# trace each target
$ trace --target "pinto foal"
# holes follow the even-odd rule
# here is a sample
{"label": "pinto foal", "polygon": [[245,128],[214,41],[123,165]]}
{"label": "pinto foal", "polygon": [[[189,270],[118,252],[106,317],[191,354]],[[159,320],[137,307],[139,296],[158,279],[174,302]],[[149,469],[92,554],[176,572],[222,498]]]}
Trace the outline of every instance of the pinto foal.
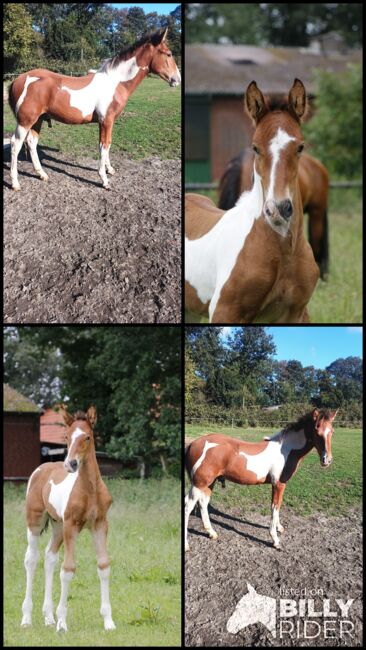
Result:
{"label": "pinto foal", "polygon": [[99,123],[100,161],[99,173],[105,189],[110,189],[106,172],[112,175],[116,172],[111,165],[109,155],[114,122],[124,109],[129,97],[150,71],[156,74],[173,86],[178,86],[181,80],[178,68],[166,41],[167,28],[142,38],[133,45],[112,58],[106,60],[97,71],[90,71],[85,77],[72,77],[60,74],[44,69],[35,69],[22,74],[11,84],[9,91],[9,103],[17,121],[16,131],[11,140],[11,180],[13,190],[20,190],[17,171],[17,159],[24,140],[28,146],[35,171],[42,180],[48,180],[48,176],[41,167],[37,152],[37,144],[43,120],[50,122],[50,118],[68,124]]}
{"label": "pinto foal", "polygon": [[187,537],[189,516],[198,501],[204,527],[212,539],[217,539],[217,533],[213,530],[208,513],[208,506],[215,481],[226,479],[244,485],[253,485],[267,483],[272,483],[272,517],[270,533],[275,548],[279,548],[280,544],[277,532],[282,533],[284,529],[279,520],[279,513],[287,481],[293,476],[304,456],[315,447],[319,455],[322,468],[328,467],[332,463],[331,440],[333,432],[333,421],[338,411],[332,412],[325,409],[315,409],[278,433],[259,442],[246,442],[220,434],[212,433],[194,440],[186,450],[186,468],[191,480],[191,489],[185,500],[185,551],[189,550]]}
{"label": "pinto foal", "polygon": [[67,613],[67,597],[69,584],[75,574],[74,548],[77,537],[83,527],[90,527],[97,556],[97,569],[101,587],[101,607],[100,612],[104,619],[104,630],[115,630],[109,597],[109,583],[110,565],[106,548],[108,524],[106,516],[112,499],[102,479],[96,459],[93,432],[96,421],[96,409],[91,405],[86,414],[80,411],[73,416],[62,406],[60,410],[67,428],[67,438],[68,452],[64,462],[44,463],[33,472],[27,485],[26,508],[28,546],[24,562],[27,578],[26,594],[22,607],[23,616],[21,626],[31,626],[33,577],[39,557],[39,542],[41,534],[50,520],[52,525],[52,536],[45,553],[45,596],[42,610],[46,626],[55,624],[52,596],[53,575],[60,546],[64,542],[64,561],[60,572],[61,584],[61,595],[57,611],[57,631],[67,631],[66,617]]}
{"label": "pinto foal", "polygon": [[254,81],[248,87],[246,94],[246,109],[254,124],[253,149],[255,155],[253,188],[241,196],[234,208],[225,212],[219,209],[207,197],[187,193],[185,203],[185,299],[186,309],[196,316],[190,318],[191,322],[198,322],[201,316],[209,316],[210,322],[223,324],[256,323],[294,323],[309,322],[307,306],[320,275],[311,248],[305,239],[303,229],[303,212],[298,177],[299,158],[304,147],[300,123],[306,111],[307,104],[305,88],[300,79],[296,79],[289,92],[286,110],[272,110]]}

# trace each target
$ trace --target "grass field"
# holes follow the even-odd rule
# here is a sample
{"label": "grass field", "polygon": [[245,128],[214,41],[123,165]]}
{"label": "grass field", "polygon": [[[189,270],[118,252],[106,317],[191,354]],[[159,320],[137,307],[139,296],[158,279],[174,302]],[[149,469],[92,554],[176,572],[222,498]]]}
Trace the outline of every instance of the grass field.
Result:
{"label": "grass field", "polygon": [[[21,647],[36,646],[181,646],[181,496],[180,481],[171,478],[162,480],[149,479],[142,483],[137,480],[109,480],[108,485],[114,501],[110,509],[108,547],[111,563],[110,596],[116,631],[105,632],[100,613],[100,586],[97,574],[95,554],[89,530],[82,531],[76,545],[76,572],[69,588],[67,634],[59,634],[52,628],[45,628],[41,611],[44,594],[44,580],[43,559],[50,532],[46,532],[41,539],[41,554],[34,581],[32,628],[20,628],[22,602],[25,594],[25,572],[23,564],[26,547],[26,528],[24,516],[25,486],[5,485],[4,504],[4,645]],[[63,550],[55,572],[53,594],[56,607],[60,594],[59,572]]]}
{"label": "grass field", "polygon": [[[292,508],[296,514],[308,515],[319,511],[328,515],[339,515],[356,505],[360,505],[362,493],[362,431],[358,429],[335,428],[332,440],[332,453],[335,460],[329,469],[321,469],[318,453],[313,449],[304,459],[297,472],[287,484],[284,497],[284,506]],[[234,507],[242,509],[246,513],[256,511],[265,515],[270,513],[271,485],[242,486],[226,481],[226,488],[222,489],[220,485],[216,485],[212,498],[212,503],[222,505],[224,509]],[[214,431],[249,441],[259,441],[265,436],[274,433],[274,429],[235,429],[212,426],[204,426],[186,425],[185,435],[189,438],[195,438],[206,433]],[[186,474],[186,489],[190,485]]]}
{"label": "grass field", "polygon": [[[125,110],[117,120],[113,128],[113,136],[111,150],[111,156],[115,152],[120,152],[134,159],[141,159],[153,156],[157,156],[163,159],[177,159],[181,157],[181,88],[172,88],[160,78],[148,77],[140,85],[128,100]],[[40,146],[55,148],[59,151],[77,156],[88,156],[96,159],[99,158],[99,124],[78,125],[65,125],[52,120],[53,128],[49,129],[46,122],[43,125],[40,138]],[[7,103],[4,103],[4,133],[13,133],[15,126],[15,119]]]}
{"label": "grass field", "polygon": [[[362,323],[362,204],[359,192],[352,190],[337,190],[330,191],[329,222],[329,239],[330,261],[329,276],[327,282],[319,281],[309,304],[310,319],[312,323]],[[215,192],[201,192],[206,194],[216,202],[217,197]],[[308,215],[305,215],[304,228],[307,237],[308,221]],[[208,322],[206,318],[201,322]]]}

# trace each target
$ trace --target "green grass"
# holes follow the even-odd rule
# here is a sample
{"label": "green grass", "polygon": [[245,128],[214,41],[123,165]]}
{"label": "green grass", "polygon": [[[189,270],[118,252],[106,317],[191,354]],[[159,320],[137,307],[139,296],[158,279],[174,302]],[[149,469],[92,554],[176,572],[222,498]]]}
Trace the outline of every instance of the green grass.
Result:
{"label": "green grass", "polygon": [[[50,530],[41,537],[41,554],[34,581],[33,602],[33,626],[25,629],[20,628],[22,602],[25,594],[25,572],[23,564],[26,547],[26,528],[24,516],[25,486],[5,485],[4,504],[4,534],[5,550],[4,573],[4,646],[34,646],[181,646],[181,496],[180,481],[172,479],[138,481],[113,479],[107,482],[114,501],[109,514],[108,550],[111,561],[110,596],[116,631],[105,632],[100,613],[100,587],[93,544],[89,530],[82,531],[76,545],[76,572],[69,589],[67,634],[57,634],[55,628],[45,628],[41,611],[44,594],[43,555],[50,536]],[[56,607],[60,594],[59,570],[63,554],[61,550],[58,567],[55,571],[53,594]]]}
{"label": "green grass", "polygon": [[[134,159],[141,159],[156,155],[162,159],[176,159],[181,157],[181,88],[172,88],[160,78],[148,77],[140,85],[128,100],[125,110],[114,124],[112,139],[111,153],[120,152]],[[86,156],[99,159],[99,124],[75,125],[65,125],[52,120],[53,128],[49,129],[46,122],[43,125],[40,138],[40,146],[55,148],[64,153],[76,156]],[[15,119],[7,103],[4,106],[4,132],[13,133],[15,126]]]}
{"label": "green grass", "polygon": [[[362,323],[362,206],[358,191],[352,190],[330,190],[329,222],[329,235],[330,267],[327,282],[319,281],[309,304],[309,311],[311,323]],[[216,192],[200,192],[207,195],[216,202],[217,198]],[[308,222],[308,215],[305,215],[304,228],[305,236],[307,236]],[[185,322],[197,322],[197,317],[188,321],[188,314]],[[208,322],[208,318],[202,318],[201,323]]]}
{"label": "green grass", "polygon": [[[332,453],[335,460],[329,469],[321,469],[318,453],[314,449],[305,457],[298,470],[287,484],[284,496],[284,506],[293,509],[295,514],[307,515],[320,512],[330,515],[339,515],[346,512],[349,508],[360,505],[362,494],[362,470],[361,466],[362,448],[362,431],[358,429],[335,429],[332,440]],[[213,505],[221,505],[223,509],[240,508],[246,513],[255,511],[265,515],[270,512],[271,485],[243,486],[226,481],[226,488],[222,489],[220,485],[216,485],[211,501]],[[228,427],[186,425],[186,437],[193,438],[214,431],[249,441],[261,441],[264,435],[272,435],[274,429],[232,429]],[[186,475],[186,489],[190,485]]]}

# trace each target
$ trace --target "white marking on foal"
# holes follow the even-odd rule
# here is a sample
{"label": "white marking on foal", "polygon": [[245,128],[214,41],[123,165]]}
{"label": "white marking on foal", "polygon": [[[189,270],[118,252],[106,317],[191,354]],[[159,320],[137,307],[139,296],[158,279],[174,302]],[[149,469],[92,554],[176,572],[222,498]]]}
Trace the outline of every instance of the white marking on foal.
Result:
{"label": "white marking on foal", "polygon": [[23,615],[21,625],[25,627],[31,625],[32,607],[33,609],[32,598],[32,590],[34,575],[39,556],[39,535],[34,535],[28,527],[27,532],[27,537],[28,543],[27,550],[25,555],[24,564],[26,571],[27,582],[25,598],[22,605],[22,611]]}
{"label": "white marking on foal", "polygon": [[202,463],[205,457],[208,450],[213,447],[218,446],[218,443],[211,443],[207,441],[206,441],[204,445],[203,451],[201,455],[192,468],[191,473],[191,477],[192,479],[194,475],[197,470]]}
{"label": "white marking on foal", "polygon": [[110,567],[101,570],[98,566],[97,571],[100,579],[101,593],[101,605],[100,612],[104,619],[104,626],[105,630],[112,630],[117,629],[112,619],[112,613],[109,596],[109,585]]}
{"label": "white marking on foal", "polygon": [[207,233],[198,239],[192,240],[185,238],[185,263],[186,279],[196,290],[198,296],[202,303],[210,301],[209,310],[209,321],[212,318],[223,287],[231,275],[239,254],[243,247],[256,219],[261,216],[263,204],[263,194],[261,180],[258,174],[254,170],[254,184],[251,191],[243,193],[234,207],[226,212],[216,225]]}
{"label": "white marking on foal", "polygon": [[16,116],[18,112],[20,107],[24,100],[27,93],[28,86],[32,83],[40,79],[39,77],[35,77],[27,76],[26,79],[23,90],[16,104],[15,109]]}
{"label": "white marking on foal", "polygon": [[296,432],[287,432],[284,437],[280,436],[281,432],[274,435],[273,439],[269,440],[268,444],[262,452],[255,454],[248,454],[243,451],[239,451],[239,454],[245,457],[247,461],[246,465],[247,469],[255,474],[258,480],[262,480],[269,474],[272,482],[278,481],[280,477],[290,452],[295,449],[301,449],[306,445],[306,440],[303,430]]}
{"label": "white marking on foal", "polygon": [[78,471],[73,473],[69,473],[61,483],[55,484],[52,479],[50,479],[51,489],[49,497],[49,502],[54,508],[56,512],[60,518],[64,519],[65,510],[66,510],[71,492],[78,477]]}
{"label": "white marking on foal", "polygon": [[272,163],[270,175],[270,181],[266,199],[267,201],[271,200],[275,200],[274,193],[275,181],[275,177],[277,164],[279,160],[281,150],[285,148],[290,141],[294,141],[296,138],[289,136],[283,129],[279,128],[276,134],[271,141],[269,148],[272,155]]}
{"label": "white marking on foal", "polygon": [[95,74],[88,85],[80,89],[71,89],[64,85],[60,88],[70,93],[70,106],[79,109],[83,117],[92,114],[95,110],[100,118],[104,118],[111,103],[116,89],[119,83],[131,80],[137,75],[140,69],[136,61],[136,57],[133,57],[126,61],[122,61],[115,70],[103,71],[102,69]]}

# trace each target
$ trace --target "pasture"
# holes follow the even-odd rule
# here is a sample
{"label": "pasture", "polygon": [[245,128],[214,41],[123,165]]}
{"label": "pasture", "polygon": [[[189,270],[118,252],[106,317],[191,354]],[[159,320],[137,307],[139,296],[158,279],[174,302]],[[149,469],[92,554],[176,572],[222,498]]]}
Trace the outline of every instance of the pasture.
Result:
{"label": "pasture", "polygon": [[[99,141],[97,124],[77,126],[54,122],[51,130],[45,123],[41,131],[39,153],[41,163],[49,178],[47,183],[36,177],[31,161],[20,155],[18,167],[21,191],[15,193],[10,186],[10,151],[6,152],[4,167],[5,261],[5,322],[89,323],[175,323],[181,321],[181,91],[156,78],[147,78],[130,97],[125,111],[115,123],[111,148],[111,163],[116,169],[109,192],[103,188],[98,173]],[[4,105],[5,132],[10,136],[15,124],[14,118],[8,106]]]}
{"label": "pasture", "polygon": [[[116,631],[105,632],[100,614],[100,586],[96,568],[95,552],[89,531],[83,530],[77,541],[75,554],[77,569],[69,589],[68,610],[68,630],[66,634],[56,633],[55,628],[45,628],[41,610],[44,594],[44,577],[43,562],[44,552],[50,536],[50,530],[42,535],[40,549],[41,553],[35,576],[33,596],[33,626],[25,629],[20,628],[22,602],[25,594],[25,572],[23,564],[26,547],[26,528],[24,514],[25,485],[5,485],[4,506],[4,646],[49,646],[180,646],[181,642],[181,497],[180,481],[172,478],[162,480],[150,479],[145,481],[113,479],[106,482],[113,497],[113,503],[109,512],[108,549],[111,563],[110,596]],[[61,548],[58,567],[55,571],[53,595],[56,607],[60,594],[59,571],[63,555]]]}
{"label": "pasture", "polygon": [[[280,598],[312,598],[317,611],[321,611],[325,598],[333,605],[336,599],[353,599],[348,618],[353,626],[350,634],[342,636],[338,618],[332,619],[332,634],[325,629],[325,618],[321,615],[313,623],[311,613],[302,615],[297,611],[292,619],[292,633],[282,633],[277,619],[277,639],[275,645],[295,647],[358,646],[362,644],[362,578],[361,471],[362,439],[360,430],[340,429],[335,428],[332,447],[334,462],[329,469],[321,470],[318,454],[314,450],[309,453],[287,485],[281,510],[281,522],[284,527],[280,551],[273,548],[269,533],[271,502],[271,487],[262,485],[254,486],[241,486],[226,482],[226,489],[216,484],[209,507],[211,523],[218,534],[217,541],[209,539],[203,528],[198,510],[190,516],[189,535],[190,551],[185,554],[185,646],[273,646],[273,637],[263,625],[254,623],[245,627],[236,635],[229,633],[225,625],[239,601],[248,591],[248,582],[259,594],[276,599],[278,612]],[[265,429],[235,430],[215,426],[186,426],[186,436],[191,439],[209,431],[217,431],[248,440],[259,440],[264,434],[273,432]],[[305,632],[305,619],[312,629]]]}
{"label": "pasture", "polygon": [[[330,204],[328,212],[329,226],[329,275],[326,282],[319,281],[311,299],[309,303],[309,315],[312,323],[358,323],[362,321],[362,202],[358,190],[330,190]],[[308,226],[308,215],[304,214],[304,231],[307,238]],[[215,192],[200,192],[207,195],[216,203],[217,197]],[[206,318],[201,322],[208,322]]]}

